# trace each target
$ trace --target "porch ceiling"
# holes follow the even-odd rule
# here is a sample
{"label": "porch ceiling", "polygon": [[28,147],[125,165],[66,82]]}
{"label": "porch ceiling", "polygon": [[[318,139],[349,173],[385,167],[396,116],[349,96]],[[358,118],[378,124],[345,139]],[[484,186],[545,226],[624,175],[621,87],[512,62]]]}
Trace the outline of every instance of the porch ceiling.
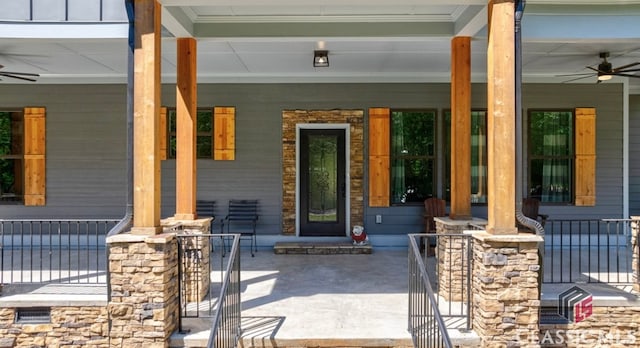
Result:
{"label": "porch ceiling", "polygon": [[[264,0],[161,0],[165,33],[162,48],[162,64],[163,82],[175,82],[176,66],[175,37],[193,36],[198,38],[198,82],[448,82],[450,77],[450,44],[452,36],[472,36],[472,80],[482,82],[486,77],[486,0],[395,0],[391,6],[387,0],[324,0],[321,5],[309,0],[270,0],[266,6]],[[610,50],[613,67],[640,61],[640,0],[528,0],[523,21],[523,73],[525,82],[560,82],[569,79],[555,75],[590,72],[584,67],[598,65],[598,52]],[[126,16],[123,8],[119,20],[100,26],[80,22],[68,23],[64,26],[53,20],[32,22],[0,18],[0,62],[5,70],[40,73],[39,83],[124,83],[126,79]],[[330,68],[312,68],[312,52],[317,48],[329,49]],[[640,79],[630,79],[631,90],[640,90]],[[0,83],[22,83],[17,80],[4,78]],[[595,83],[595,76],[577,82]]]}

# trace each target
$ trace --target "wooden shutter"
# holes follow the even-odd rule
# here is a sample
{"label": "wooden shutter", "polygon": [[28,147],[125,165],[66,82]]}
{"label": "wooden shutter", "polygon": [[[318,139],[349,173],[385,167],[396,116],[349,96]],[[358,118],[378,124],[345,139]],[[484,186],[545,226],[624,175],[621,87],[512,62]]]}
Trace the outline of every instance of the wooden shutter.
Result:
{"label": "wooden shutter", "polygon": [[166,160],[167,158],[168,131],[167,122],[167,107],[160,107],[159,134],[160,142],[159,149],[160,155],[160,160]]}
{"label": "wooden shutter", "polygon": [[39,107],[29,107],[24,109],[24,202],[25,206],[40,206],[45,205],[46,179],[46,160],[45,156],[46,136],[45,108]]}
{"label": "wooden shutter", "polygon": [[575,177],[575,206],[595,206],[596,200],[596,112],[595,108],[577,108],[575,111]]}
{"label": "wooden shutter", "polygon": [[235,107],[214,107],[214,160],[235,160]]}
{"label": "wooden shutter", "polygon": [[390,155],[390,108],[371,108],[369,111],[369,206],[374,207],[388,207],[390,200],[389,194],[390,190]]}

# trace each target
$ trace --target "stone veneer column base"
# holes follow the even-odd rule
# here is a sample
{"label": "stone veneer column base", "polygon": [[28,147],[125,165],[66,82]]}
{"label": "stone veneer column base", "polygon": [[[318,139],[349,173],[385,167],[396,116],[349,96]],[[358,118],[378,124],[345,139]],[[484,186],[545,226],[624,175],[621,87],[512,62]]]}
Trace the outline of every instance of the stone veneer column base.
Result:
{"label": "stone veneer column base", "polygon": [[482,225],[486,225],[486,220],[480,219],[458,220],[454,220],[447,217],[436,217],[434,219],[436,226],[436,233],[439,235],[460,235],[460,237],[454,236],[441,236],[437,237],[436,254],[438,265],[438,294],[447,301],[465,301],[469,295],[467,293],[469,254],[467,239],[463,232],[470,229],[469,224]]}
{"label": "stone veneer column base", "polygon": [[532,332],[539,333],[540,313],[540,294],[539,273],[541,269],[537,245],[544,240],[540,237],[532,234],[500,235],[487,234],[484,230],[473,233],[474,273],[472,288],[473,298],[472,319],[474,331],[481,337],[483,347],[540,347],[539,343],[524,339]]}
{"label": "stone veneer column base", "polygon": [[168,347],[169,337],[177,327],[178,319],[178,272],[177,241],[174,234],[167,233],[151,236],[124,234],[116,235],[108,238],[111,299],[107,307],[112,323],[110,334],[111,347],[128,347],[163,348]]}
{"label": "stone veneer column base", "polygon": [[208,295],[210,284],[210,258],[211,248],[209,236],[202,237],[201,235],[206,235],[210,234],[212,218],[208,217],[194,220],[182,220],[172,217],[161,220],[161,225],[168,228],[176,226],[179,226],[178,231],[181,235],[193,235],[193,237],[180,237],[181,271],[184,299],[188,302],[198,302],[204,299]]}

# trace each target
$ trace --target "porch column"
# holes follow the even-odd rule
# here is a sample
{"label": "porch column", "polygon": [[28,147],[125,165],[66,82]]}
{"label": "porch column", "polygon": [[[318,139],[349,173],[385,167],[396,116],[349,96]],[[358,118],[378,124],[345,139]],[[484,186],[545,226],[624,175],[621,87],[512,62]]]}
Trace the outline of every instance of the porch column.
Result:
{"label": "porch column", "polygon": [[490,0],[489,5],[487,65],[488,115],[488,219],[487,232],[493,234],[517,234],[515,221],[515,49],[514,17],[515,13],[514,0]]}
{"label": "porch column", "polygon": [[452,55],[451,74],[451,190],[450,219],[465,220],[471,219],[471,153],[471,92],[470,37],[454,37],[451,44]]}
{"label": "porch column", "polygon": [[192,220],[196,218],[196,144],[197,122],[197,110],[196,43],[195,38],[178,38],[177,43],[177,81],[176,92],[177,98],[176,102],[177,122],[176,171],[176,210],[175,219],[180,220]]}
{"label": "porch column", "polygon": [[134,85],[134,171],[134,217],[132,233],[143,235],[154,235],[161,232],[160,223],[160,172],[159,139],[160,76],[160,66],[161,8],[157,0],[136,0],[135,5],[135,18]]}
{"label": "porch column", "polygon": [[632,258],[632,277],[633,287],[635,291],[640,291],[640,247],[639,243],[640,231],[640,216],[631,216],[632,221],[631,224],[631,232]]}

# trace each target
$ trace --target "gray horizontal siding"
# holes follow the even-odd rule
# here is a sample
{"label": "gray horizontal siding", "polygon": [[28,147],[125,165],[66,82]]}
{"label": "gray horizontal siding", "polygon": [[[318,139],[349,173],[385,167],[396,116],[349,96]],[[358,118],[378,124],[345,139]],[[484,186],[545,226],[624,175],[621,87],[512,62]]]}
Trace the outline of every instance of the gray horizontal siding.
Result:
{"label": "gray horizontal siding", "polygon": [[[225,216],[227,200],[234,198],[260,199],[259,234],[279,234],[281,229],[282,191],[281,112],[286,109],[367,109],[378,106],[396,108],[434,108],[440,111],[450,108],[450,86],[446,84],[230,84],[218,85],[206,84],[198,87],[198,106],[236,106],[236,161],[198,160],[198,198],[217,200],[217,218]],[[124,85],[0,85],[0,108],[43,106],[47,107],[47,205],[43,207],[0,206],[0,218],[36,217],[120,217],[124,212],[125,199],[126,105],[126,90]],[[597,203],[596,207],[544,206],[540,209],[554,218],[620,217],[622,205],[622,87],[616,84],[568,85],[530,84],[523,87],[523,108],[573,108],[583,106],[597,107],[597,128]],[[422,232],[422,206],[365,208],[365,225],[369,234]],[[167,160],[162,162],[162,217],[171,216],[175,210],[175,160]],[[473,84],[472,108],[486,108],[486,89],[483,85]],[[164,85],[162,89],[162,105],[175,106],[175,86]],[[486,218],[486,206],[473,206],[473,216]],[[640,129],[639,102],[636,97],[635,135]],[[375,214],[383,214],[383,224],[375,224]],[[640,187],[636,179],[633,187]]]}

